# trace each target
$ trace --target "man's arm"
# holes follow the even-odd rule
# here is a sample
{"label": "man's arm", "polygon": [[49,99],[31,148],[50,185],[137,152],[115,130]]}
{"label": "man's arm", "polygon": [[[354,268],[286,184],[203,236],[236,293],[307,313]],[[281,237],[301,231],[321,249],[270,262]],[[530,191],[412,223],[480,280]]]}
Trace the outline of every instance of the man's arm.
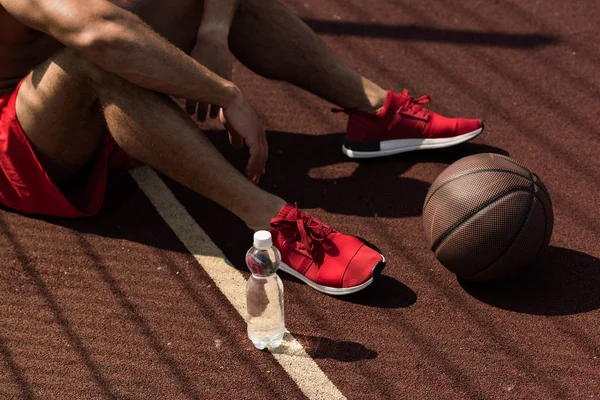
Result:
{"label": "man's arm", "polygon": [[238,0],[205,0],[202,20],[199,28],[198,37],[207,38],[217,41],[227,43],[228,36],[231,25],[238,7]]}
{"label": "man's arm", "polygon": [[230,82],[220,77],[198,63],[156,33],[137,16],[105,0],[88,0],[84,2],[77,0],[0,0],[0,4],[14,17],[26,25],[50,35],[68,47],[76,50],[103,69],[142,87],[170,95],[218,105],[226,108],[235,101],[240,91]]}
{"label": "man's arm", "polygon": [[232,83],[213,73],[157,34],[139,18],[105,0],[30,0],[0,0],[0,4],[14,17],[26,25],[50,35],[68,47],[77,51],[103,69],[141,87],[174,96],[217,105],[223,108],[223,120],[231,135],[241,138],[249,148],[250,156],[246,170],[247,176],[257,183],[264,170],[268,154],[268,147],[265,133],[259,118],[239,89]]}
{"label": "man's arm", "polygon": [[[190,53],[191,57],[208,68],[215,73],[225,79],[231,81],[232,77],[232,64],[233,58],[228,47],[228,41],[229,31],[234,17],[237,10],[238,0],[205,0],[201,23],[197,34],[195,46]],[[197,112],[197,117],[199,121],[204,121],[208,113],[212,118],[216,118],[219,114],[219,106],[213,104],[198,102],[188,99],[186,103],[186,111],[191,115]],[[238,148],[242,144],[238,141],[236,142],[232,141],[233,146]]]}

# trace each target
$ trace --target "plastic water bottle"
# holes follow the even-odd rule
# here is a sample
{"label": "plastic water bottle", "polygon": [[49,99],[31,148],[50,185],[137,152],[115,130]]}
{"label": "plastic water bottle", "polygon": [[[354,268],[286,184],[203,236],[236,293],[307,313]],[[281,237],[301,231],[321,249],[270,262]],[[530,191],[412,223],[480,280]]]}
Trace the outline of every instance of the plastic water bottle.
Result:
{"label": "plastic water bottle", "polygon": [[278,347],[282,342],[285,328],[284,315],[283,284],[276,272],[281,260],[280,252],[273,246],[270,232],[262,230],[254,233],[254,244],[246,254],[246,263],[252,274],[248,280],[246,288],[247,310],[247,328],[248,336],[257,349],[263,349],[268,345],[272,348]]}

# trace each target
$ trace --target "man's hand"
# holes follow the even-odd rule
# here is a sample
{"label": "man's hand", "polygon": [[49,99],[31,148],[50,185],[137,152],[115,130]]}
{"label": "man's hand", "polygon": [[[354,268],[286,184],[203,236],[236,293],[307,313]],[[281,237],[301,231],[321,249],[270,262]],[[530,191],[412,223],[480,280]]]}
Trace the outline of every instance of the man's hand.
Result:
{"label": "man's hand", "polygon": [[[226,80],[231,81],[232,77],[232,56],[229,50],[226,39],[214,37],[199,36],[195,46],[189,55],[198,62],[210,70]],[[198,121],[202,122],[206,120],[207,112],[211,118],[216,118],[219,114],[220,109],[218,106],[201,103],[191,100],[186,100],[186,110],[188,114],[192,115],[196,113]]]}
{"label": "man's hand", "polygon": [[230,140],[233,147],[238,149],[242,147],[244,143],[248,146],[250,155],[247,167],[245,172],[247,177],[256,184],[259,182],[261,176],[264,172],[268,155],[268,146],[265,131],[259,117],[249,104],[240,91],[239,95],[231,105],[221,111],[220,116],[221,122],[228,131]]}

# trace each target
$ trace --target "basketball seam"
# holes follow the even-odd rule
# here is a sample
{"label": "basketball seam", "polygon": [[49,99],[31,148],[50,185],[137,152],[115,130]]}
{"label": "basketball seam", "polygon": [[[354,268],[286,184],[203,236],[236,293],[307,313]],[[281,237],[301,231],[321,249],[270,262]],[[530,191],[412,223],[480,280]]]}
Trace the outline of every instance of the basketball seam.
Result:
{"label": "basketball seam", "polygon": [[[509,157],[502,155],[497,155],[502,157],[513,164],[526,170],[530,175],[531,179],[540,190],[544,192],[544,193],[551,203],[551,199],[548,190],[542,182],[541,178],[536,173],[532,171],[527,167],[519,164],[514,160]],[[544,205],[540,198],[536,194],[536,196],[542,205],[543,209],[544,207],[545,216],[547,216]]]}
{"label": "basketball seam", "polygon": [[439,247],[447,238],[451,234],[463,225],[471,218],[481,212],[487,207],[497,201],[511,194],[516,192],[523,191],[529,193],[533,193],[526,188],[515,188],[501,194],[492,199],[485,203],[479,208],[473,211],[454,226],[450,228],[434,242],[430,250],[436,252]]}
{"label": "basketball seam", "polygon": [[[544,240],[540,248],[536,254],[536,259],[539,257],[545,246],[549,244],[550,238],[548,238],[548,242],[546,244],[546,236],[548,228],[548,216],[545,205],[544,204],[537,194],[533,194],[538,200],[542,208],[544,215],[544,222],[545,220],[544,227]],[[546,195],[549,200],[549,196],[546,192]],[[540,186],[536,184],[536,186],[538,186],[539,187]]]}
{"label": "basketball seam", "polygon": [[454,177],[446,181],[436,188],[426,199],[423,209],[425,209],[427,205],[435,193],[440,189],[450,183],[462,177],[478,173],[489,172],[502,172],[515,175],[521,177],[525,179],[530,180],[528,177],[515,172],[497,168],[493,169],[489,169],[470,171]]}
{"label": "basketball seam", "polygon": [[529,174],[532,179],[533,179],[532,174],[535,175],[530,169],[523,165],[521,165],[517,162],[511,158],[503,155],[498,155],[508,161],[514,165],[515,165],[526,170]]}
{"label": "basketball seam", "polygon": [[504,251],[491,262],[487,264],[484,268],[468,276],[464,276],[464,278],[470,278],[478,274],[487,270],[491,267],[507,253],[515,243],[518,237],[523,230],[527,221],[530,216],[533,207],[533,197],[537,198],[534,191],[535,187],[535,183],[532,177],[530,190],[525,190],[530,193],[528,200],[527,213],[524,218],[519,229],[513,237],[510,243],[505,247]]}

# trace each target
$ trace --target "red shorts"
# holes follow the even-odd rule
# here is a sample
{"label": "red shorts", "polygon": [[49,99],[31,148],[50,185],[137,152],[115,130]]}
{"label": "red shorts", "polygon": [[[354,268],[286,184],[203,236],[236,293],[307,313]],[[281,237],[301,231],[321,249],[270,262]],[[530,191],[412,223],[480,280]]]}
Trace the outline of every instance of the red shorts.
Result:
{"label": "red shorts", "polygon": [[101,208],[104,198],[108,171],[128,168],[138,164],[135,160],[118,147],[108,132],[104,136],[103,143],[95,154],[88,177],[81,184],[69,189],[69,193],[63,193],[50,178],[38,160],[16,116],[16,99],[20,84],[16,91],[0,96],[0,204],[15,210],[32,214],[66,217],[81,217],[95,215]]}

